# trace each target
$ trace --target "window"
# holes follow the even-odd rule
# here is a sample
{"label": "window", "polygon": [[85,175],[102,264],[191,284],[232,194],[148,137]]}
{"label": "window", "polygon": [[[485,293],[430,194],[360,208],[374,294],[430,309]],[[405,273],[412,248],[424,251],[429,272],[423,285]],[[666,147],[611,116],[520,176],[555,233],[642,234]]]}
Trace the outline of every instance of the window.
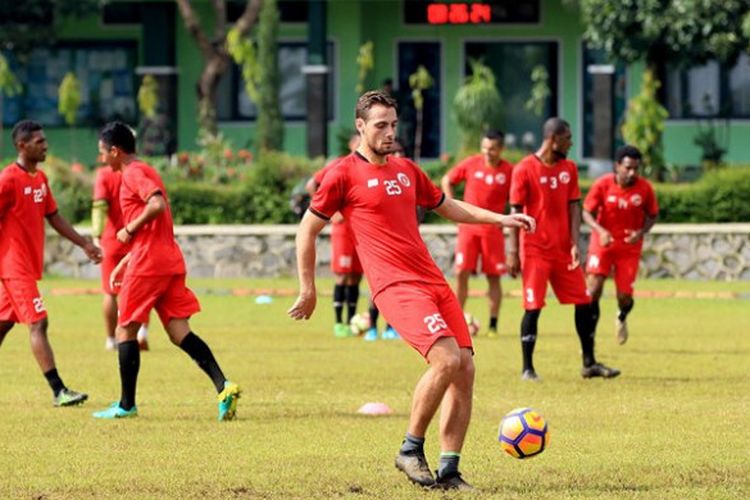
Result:
{"label": "window", "polygon": [[[278,48],[278,60],[280,75],[280,103],[283,118],[287,120],[303,120],[307,117],[306,100],[306,77],[302,72],[302,67],[306,64],[307,56],[307,42],[280,42]],[[257,116],[257,106],[250,99],[246,92],[240,69],[237,65],[233,65],[231,71],[223,78],[218,92],[217,115],[220,120],[254,120]],[[328,120],[334,119],[334,95],[333,91],[335,78],[333,69],[334,53],[333,43],[328,42],[328,65],[331,70],[328,75]]]}
{"label": "window", "polygon": [[23,92],[17,96],[4,98],[3,124],[9,125],[25,118],[35,120],[46,126],[57,126],[64,125],[63,117],[58,112],[58,89],[66,72],[73,71],[81,84],[81,103],[75,124],[94,126],[116,119],[134,123],[136,115],[134,70],[135,66],[135,44],[119,43],[99,43],[95,45],[63,44],[53,48],[34,49],[23,66],[9,53],[9,57],[13,70],[23,85]]}
{"label": "window", "polygon": [[[465,62],[464,75],[471,74],[470,59],[479,59],[493,70],[502,101],[504,130],[507,144],[513,147],[534,147],[539,144],[543,122],[549,117],[557,115],[558,89],[558,42],[504,42],[470,42],[465,45]],[[540,117],[526,110],[525,103],[529,99],[532,86],[531,74],[534,68],[539,65],[543,66],[547,69],[550,93]]]}
{"label": "window", "polygon": [[750,118],[750,56],[743,53],[732,67],[714,60],[702,65],[686,69],[668,67],[666,71],[665,104],[671,118],[709,118],[713,117],[734,118]]}

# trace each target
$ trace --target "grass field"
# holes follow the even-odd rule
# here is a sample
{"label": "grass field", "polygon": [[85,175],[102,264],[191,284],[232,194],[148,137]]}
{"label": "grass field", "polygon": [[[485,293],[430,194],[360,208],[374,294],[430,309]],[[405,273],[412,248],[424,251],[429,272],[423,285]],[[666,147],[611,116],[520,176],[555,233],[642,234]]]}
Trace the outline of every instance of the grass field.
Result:
{"label": "grass field", "polygon": [[[46,296],[51,336],[61,374],[70,387],[90,392],[90,400],[81,408],[53,409],[50,394],[30,352],[25,327],[13,329],[0,350],[0,471],[0,498],[334,498],[442,498],[445,494],[423,491],[409,484],[392,463],[405,430],[412,389],[425,367],[419,356],[399,340],[367,344],[358,339],[335,339],[331,334],[330,298],[321,299],[315,318],[301,325],[284,316],[292,298],[276,298],[271,305],[256,305],[251,297],[234,297],[224,291],[234,287],[294,288],[294,281],[196,280],[204,311],[193,319],[193,328],[210,344],[227,374],[244,388],[236,422],[217,423],[213,386],[184,353],[171,345],[156,324],[151,332],[151,351],[143,354],[139,384],[139,418],[125,421],[95,421],[89,415],[119,397],[117,354],[104,351],[98,296]],[[541,319],[536,364],[542,383],[520,382],[519,299],[505,301],[499,339],[476,338],[477,375],[473,417],[462,459],[463,474],[479,490],[471,498],[749,498],[750,490],[750,342],[750,302],[746,299],[640,299],[630,319],[631,339],[626,346],[617,346],[613,333],[614,303],[610,297],[603,302],[597,349],[600,360],[622,369],[624,375],[614,380],[582,380],[579,374],[579,347],[573,328],[573,311],[550,302]],[[524,462],[503,455],[496,440],[497,424],[504,413],[517,406],[534,406],[546,416],[551,430],[551,446],[540,456]],[[749,284],[640,281],[638,289],[750,292]],[[391,417],[363,417],[355,411],[368,401],[384,401],[396,411]],[[46,280],[42,289],[97,286],[92,282]],[[430,463],[437,466],[436,428],[430,428],[426,447]],[[473,298],[468,307],[486,324],[485,300]],[[320,290],[328,290],[330,282],[320,281]]]}

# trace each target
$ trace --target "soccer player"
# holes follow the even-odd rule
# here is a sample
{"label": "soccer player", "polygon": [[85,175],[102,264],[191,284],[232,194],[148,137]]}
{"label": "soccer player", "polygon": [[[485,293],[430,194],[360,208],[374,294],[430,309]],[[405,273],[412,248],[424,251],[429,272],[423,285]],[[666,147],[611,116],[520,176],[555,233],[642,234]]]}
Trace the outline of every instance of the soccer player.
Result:
{"label": "soccer player", "polygon": [[165,187],[159,174],[150,166],[135,157],[135,135],[128,126],[120,122],[111,122],[100,133],[99,151],[104,161],[115,169],[123,171],[120,192],[120,204],[123,216],[123,226],[117,233],[117,238],[123,245],[131,245],[130,251],[111,273],[109,285],[116,286],[122,272],[126,267],[119,296],[117,337],[121,385],[121,398],[106,409],[92,414],[96,418],[111,419],[137,416],[136,397],[136,385],[140,362],[140,350],[136,339],[139,327],[148,320],[150,309],[155,308],[171,341],[185,351],[212,380],[218,394],[219,420],[234,419],[240,387],[227,380],[207,344],[191,330],[188,319],[201,309],[197,298],[185,285],[186,271],[183,255],[174,238],[172,217]]}
{"label": "soccer player", "polygon": [[[359,288],[362,276],[362,267],[355,249],[349,225],[339,212],[331,218],[331,269],[335,277],[335,281],[333,293],[333,305],[335,318],[334,331],[334,336],[341,338],[349,337],[351,333],[349,325],[353,316],[355,315],[360,292]],[[336,158],[314,174],[305,187],[312,198],[326,174],[341,161],[341,158]],[[354,133],[350,138],[348,144],[350,152],[355,151],[359,144],[359,134]],[[347,318],[345,323],[343,317],[344,303],[347,308]]]}
{"label": "soccer player", "polygon": [[537,231],[532,234],[524,234],[520,244],[521,250],[520,261],[518,231],[511,228],[507,270],[515,277],[521,269],[525,312],[521,324],[521,340],[523,359],[522,380],[539,380],[533,364],[533,353],[536,341],[538,320],[545,303],[547,284],[550,283],[560,304],[575,304],[575,325],[582,349],[583,365],[581,373],[584,378],[597,377],[611,378],[620,374],[619,370],[597,363],[594,353],[594,315],[580,262],[578,243],[580,230],[580,193],[576,164],[566,158],[572,143],[570,125],[560,118],[550,118],[543,125],[543,143],[537,152],[524,158],[513,170],[510,199],[511,213],[524,212],[537,220]]}
{"label": "soccer player", "polygon": [[53,393],[53,405],[58,406],[68,406],[80,404],[88,398],[87,394],[69,389],[64,383],[57,370],[53,352],[48,339],[48,326],[47,313],[36,283],[42,278],[44,242],[44,218],[62,236],[81,248],[91,260],[97,263],[101,260],[101,250],[90,241],[79,234],[59,212],[44,172],[37,167],[45,160],[48,146],[42,126],[34,121],[24,120],[17,123],[12,130],[12,140],[18,153],[17,160],[4,168],[0,174],[0,345],[15,323],[28,323],[32,351]]}
{"label": "soccer player", "polygon": [[[128,252],[129,247],[119,242],[116,237],[116,233],[123,225],[119,199],[121,180],[121,171],[107,165],[98,169],[95,177],[92,208],[92,233],[95,243],[102,249],[101,278],[103,297],[102,309],[105,321],[106,335],[105,346],[106,350],[116,350],[115,331],[117,323],[117,295],[119,287],[112,288],[109,284],[111,272]],[[147,331],[147,324],[143,324],[140,329],[137,336],[140,350],[148,350]]]}
{"label": "soccer player", "polygon": [[[471,413],[474,372],[472,341],[459,303],[430,254],[419,233],[414,210],[420,205],[456,222],[493,224],[522,227],[533,231],[534,219],[522,214],[504,216],[455,200],[447,199],[419,167],[407,159],[390,156],[396,134],[397,116],[395,100],[382,91],[369,91],[359,98],[356,107],[356,127],[362,139],[356,152],[346,157],[326,175],[300,225],[296,238],[300,294],[288,313],[294,320],[309,319],[316,306],[315,269],[316,237],[335,212],[341,212],[350,223],[355,242],[375,303],[403,338],[426,359],[430,366],[415,389],[408,431],[396,460],[396,466],[417,484],[448,489],[471,489],[458,472],[459,459]],[[432,475],[425,458],[423,445],[427,428],[441,403],[440,435],[441,455],[436,479]]]}
{"label": "soccer player", "polygon": [[[441,181],[442,188],[447,197],[454,198],[453,186],[465,182],[464,200],[474,205],[499,213],[504,212],[508,199],[513,165],[501,158],[504,145],[504,135],[501,131],[489,130],[484,135],[480,144],[481,153],[468,157],[448,171]],[[500,276],[506,272],[505,243],[502,229],[495,225],[483,225],[459,224],[455,253],[455,263],[457,282],[457,297],[463,309],[467,300],[469,277],[477,270],[477,259],[481,254],[482,272],[487,276],[490,320],[488,337],[497,337],[497,325],[502,297]]]}
{"label": "soccer player", "polygon": [[592,228],[592,232],[587,261],[587,281],[594,311],[594,327],[599,320],[599,302],[605,280],[613,270],[619,311],[616,320],[615,331],[618,342],[623,345],[628,339],[627,317],[634,305],[633,296],[633,286],[636,279],[643,243],[643,236],[649,232],[657,219],[659,208],[653,188],[648,181],[638,175],[642,154],[635,146],[625,145],[616,150],[614,172],[598,179],[593,185],[584,202],[583,220]]}

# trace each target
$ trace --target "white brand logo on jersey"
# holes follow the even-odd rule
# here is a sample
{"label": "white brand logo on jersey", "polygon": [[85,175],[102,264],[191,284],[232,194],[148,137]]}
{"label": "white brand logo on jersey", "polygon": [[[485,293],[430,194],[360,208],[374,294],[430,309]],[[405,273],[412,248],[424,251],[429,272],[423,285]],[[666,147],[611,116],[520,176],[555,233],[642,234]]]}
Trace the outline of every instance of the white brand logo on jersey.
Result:
{"label": "white brand logo on jersey", "polygon": [[410,181],[408,177],[408,176],[403,173],[398,173],[397,176],[398,181],[405,186],[408,187],[410,186]]}
{"label": "white brand logo on jersey", "polygon": [[480,179],[483,177],[483,173],[480,171],[476,171],[474,175],[475,178]]}
{"label": "white brand logo on jersey", "polygon": [[24,194],[27,195],[31,194],[32,192],[32,188],[29,186],[28,186],[24,188]]}
{"label": "white brand logo on jersey", "polygon": [[548,177],[544,176],[540,178],[540,184],[546,184],[547,182],[547,178]]}
{"label": "white brand logo on jersey", "polygon": [[379,182],[380,181],[376,178],[372,178],[374,179],[369,179],[367,183],[368,188],[374,187],[378,186]]}
{"label": "white brand logo on jersey", "polygon": [[638,194],[635,194],[631,196],[630,201],[633,205],[637,207],[641,205],[642,201],[642,197]]}
{"label": "white brand logo on jersey", "polygon": [[567,172],[561,172],[559,175],[559,179],[561,183],[566,184],[568,184],[570,181],[570,174]]}
{"label": "white brand logo on jersey", "polygon": [[501,173],[500,173],[495,176],[495,178],[497,183],[500,184],[505,184],[506,182],[506,178],[505,174]]}
{"label": "white brand logo on jersey", "polygon": [[607,198],[607,202],[611,203],[615,203],[617,201],[617,197],[614,195],[609,195]]}

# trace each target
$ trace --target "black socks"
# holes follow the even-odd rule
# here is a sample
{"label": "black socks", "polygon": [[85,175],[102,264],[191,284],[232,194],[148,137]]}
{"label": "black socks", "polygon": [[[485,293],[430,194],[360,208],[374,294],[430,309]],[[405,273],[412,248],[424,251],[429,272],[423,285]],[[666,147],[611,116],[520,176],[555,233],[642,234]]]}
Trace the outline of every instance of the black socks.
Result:
{"label": "black socks", "polygon": [[140,366],[140,349],[137,340],[118,343],[118,353],[121,383],[121,392],[120,407],[125,410],[130,410],[135,406],[136,398],[135,400],[137,379]]}
{"label": "black socks", "polygon": [[343,306],[345,299],[345,285],[336,284],[334,287],[333,296],[333,304],[335,315],[335,319],[336,323],[343,323],[342,315],[343,311]]}
{"label": "black socks", "polygon": [[347,309],[347,323],[350,323],[353,317],[356,313],[356,309],[359,297],[359,285],[347,285],[345,290]]}
{"label": "black socks", "polygon": [[592,315],[593,331],[595,332],[597,327],[600,316],[600,309],[599,302],[597,299],[596,301],[592,301],[590,305],[592,313]]}
{"label": "black socks", "polygon": [[529,370],[534,371],[533,362],[533,353],[537,336],[538,320],[541,312],[538,308],[537,310],[526,310],[521,323],[521,339],[523,359],[523,371]]}
{"label": "black socks", "polygon": [[223,390],[226,379],[223,373],[213,355],[208,345],[199,337],[190,331],[180,344],[180,348],[186,352],[211,379],[215,386],[218,394]]}
{"label": "black socks", "polygon": [[593,310],[590,304],[575,305],[575,322],[577,334],[578,334],[583,356],[583,366],[590,366],[595,363],[594,350],[594,335],[595,331],[594,316]]}
{"label": "black socks", "polygon": [[498,318],[496,317],[490,317],[489,325],[489,329],[496,332],[497,330],[497,326]]}
{"label": "black socks", "polygon": [[625,320],[628,314],[630,313],[634,306],[634,302],[631,298],[628,304],[623,307],[620,307],[618,314],[618,318],[620,322],[625,321]]}
{"label": "black socks", "polygon": [[58,373],[56,368],[54,368],[44,373],[44,375],[49,385],[52,390],[54,396],[57,396],[62,390],[66,388]]}
{"label": "black socks", "polygon": [[377,328],[377,323],[379,316],[379,311],[377,307],[373,304],[372,303],[369,309],[370,321],[371,327],[376,328]]}

